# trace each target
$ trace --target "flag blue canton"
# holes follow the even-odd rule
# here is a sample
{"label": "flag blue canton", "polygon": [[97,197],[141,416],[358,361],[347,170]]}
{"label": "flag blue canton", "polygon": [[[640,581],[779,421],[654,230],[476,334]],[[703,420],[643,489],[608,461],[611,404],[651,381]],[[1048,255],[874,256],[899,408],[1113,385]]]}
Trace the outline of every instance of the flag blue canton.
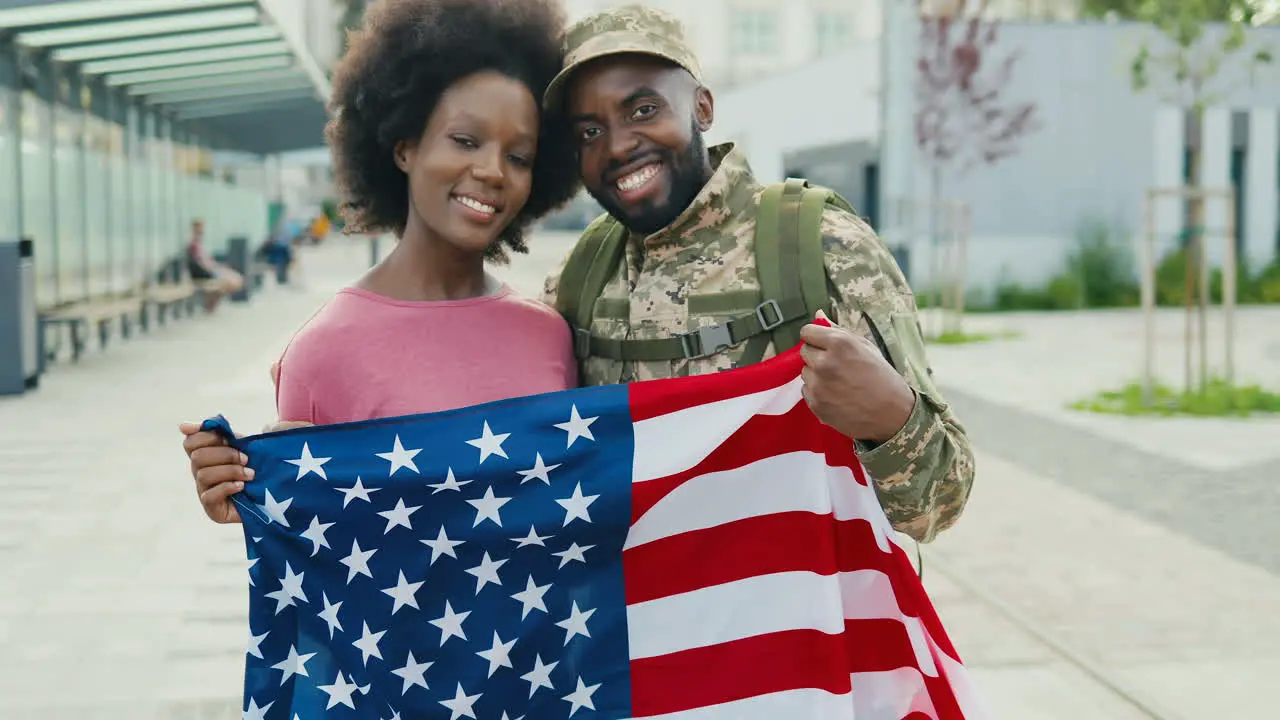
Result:
{"label": "flag blue canton", "polygon": [[[625,386],[567,391],[429,415],[287,431],[234,441],[248,456],[257,476],[237,498],[250,558],[249,638],[244,689],[246,718],[309,720],[313,718],[623,718],[631,716],[627,627],[621,550],[630,524],[633,433]],[[231,432],[223,419],[205,425]]]}

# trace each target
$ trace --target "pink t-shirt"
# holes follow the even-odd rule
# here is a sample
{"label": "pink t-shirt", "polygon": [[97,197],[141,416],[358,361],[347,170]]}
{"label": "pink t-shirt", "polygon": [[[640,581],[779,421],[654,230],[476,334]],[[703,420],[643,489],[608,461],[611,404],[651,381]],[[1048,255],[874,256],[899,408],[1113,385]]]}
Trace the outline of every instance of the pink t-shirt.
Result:
{"label": "pink t-shirt", "polygon": [[502,399],[563,390],[577,386],[577,374],[568,326],[553,309],[537,301],[521,297],[505,284],[498,294],[465,300],[420,302],[394,300],[357,288],[344,288],[301,328],[282,355],[277,393],[279,420],[330,424],[448,410]]}

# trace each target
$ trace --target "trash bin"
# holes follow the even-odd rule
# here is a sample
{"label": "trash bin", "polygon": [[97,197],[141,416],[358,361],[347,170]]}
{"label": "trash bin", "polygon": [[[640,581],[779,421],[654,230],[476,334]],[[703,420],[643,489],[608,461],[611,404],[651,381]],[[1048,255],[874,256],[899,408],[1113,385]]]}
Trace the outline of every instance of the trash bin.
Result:
{"label": "trash bin", "polygon": [[40,345],[36,296],[33,240],[25,238],[17,240],[0,240],[0,395],[17,395],[37,387],[41,370]]}
{"label": "trash bin", "polygon": [[254,280],[251,274],[252,255],[249,249],[248,239],[242,236],[229,237],[226,255],[226,264],[240,274],[243,280],[241,289],[229,296],[233,302],[245,302],[249,300],[254,289],[253,284]]}

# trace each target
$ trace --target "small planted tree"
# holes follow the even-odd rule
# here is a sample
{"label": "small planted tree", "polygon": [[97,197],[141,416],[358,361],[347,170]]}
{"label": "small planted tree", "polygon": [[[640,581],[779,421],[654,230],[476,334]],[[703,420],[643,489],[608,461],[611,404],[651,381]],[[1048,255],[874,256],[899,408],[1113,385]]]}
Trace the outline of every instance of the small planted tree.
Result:
{"label": "small planted tree", "polygon": [[[1247,31],[1254,24],[1265,4],[1259,0],[1085,0],[1083,10],[1086,15],[1134,20],[1148,24],[1153,31],[1142,41],[1130,65],[1131,81],[1136,92],[1152,92],[1164,102],[1182,109],[1189,115],[1194,127],[1202,128],[1206,109],[1224,100],[1232,92],[1250,80],[1259,66],[1272,62],[1271,50],[1251,40]],[[1224,188],[1206,189],[1203,183],[1200,143],[1194,143],[1189,153],[1186,186],[1177,196],[1185,199],[1188,226],[1183,235],[1185,260],[1183,298],[1186,315],[1185,351],[1186,383],[1185,392],[1191,392],[1194,374],[1200,376],[1199,389],[1204,392],[1207,382],[1205,339],[1208,291],[1201,286],[1206,275],[1204,240],[1205,198],[1209,191],[1221,192]],[[1193,341],[1191,330],[1192,308],[1199,317],[1201,355],[1198,374],[1192,372]],[[1146,399],[1151,400],[1150,368],[1143,380]],[[1233,357],[1233,338],[1227,335],[1227,357]],[[1224,304],[1234,305],[1235,297],[1223,297]],[[1149,358],[1154,351],[1149,340],[1145,352]],[[1235,266],[1225,270],[1234,277]]]}
{"label": "small planted tree", "polygon": [[[921,35],[920,54],[917,63],[915,134],[917,146],[929,166],[928,203],[930,235],[935,259],[938,254],[940,209],[950,204],[944,201],[944,182],[977,166],[994,164],[1016,152],[1018,140],[1041,126],[1034,103],[1010,101],[1004,96],[1021,53],[1015,49],[999,57],[995,48],[998,38],[998,23],[986,16],[988,0],[951,0],[943,2],[919,2]],[[953,280],[954,302],[950,305],[957,319],[962,310],[965,279],[962,275]]]}

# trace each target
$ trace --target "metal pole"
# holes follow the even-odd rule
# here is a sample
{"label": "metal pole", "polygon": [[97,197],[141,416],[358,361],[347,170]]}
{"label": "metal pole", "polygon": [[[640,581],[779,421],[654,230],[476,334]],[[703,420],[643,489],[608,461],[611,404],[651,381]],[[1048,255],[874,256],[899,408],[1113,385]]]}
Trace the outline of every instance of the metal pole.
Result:
{"label": "metal pole", "polygon": [[1141,242],[1142,248],[1141,297],[1143,312],[1144,335],[1142,389],[1144,406],[1150,407],[1153,401],[1153,387],[1155,340],[1154,316],[1155,310],[1154,248],[1154,199],[1155,191],[1148,190],[1144,198],[1144,230]]}
{"label": "metal pole", "polygon": [[1227,201],[1228,209],[1226,223],[1227,231],[1226,246],[1226,267],[1224,271],[1223,303],[1224,307],[1225,375],[1228,385],[1234,388],[1234,317],[1237,288],[1237,262],[1235,212],[1235,189],[1230,187],[1227,191]]}
{"label": "metal pole", "polygon": [[[1209,303],[1210,270],[1207,249],[1208,234],[1207,228],[1200,234],[1197,251],[1197,261],[1199,265],[1199,281],[1197,309],[1199,367],[1198,372],[1199,389],[1202,395],[1207,391],[1208,346],[1207,307]],[[1204,217],[1206,202],[1212,196],[1202,188],[1198,188],[1194,192]]]}

